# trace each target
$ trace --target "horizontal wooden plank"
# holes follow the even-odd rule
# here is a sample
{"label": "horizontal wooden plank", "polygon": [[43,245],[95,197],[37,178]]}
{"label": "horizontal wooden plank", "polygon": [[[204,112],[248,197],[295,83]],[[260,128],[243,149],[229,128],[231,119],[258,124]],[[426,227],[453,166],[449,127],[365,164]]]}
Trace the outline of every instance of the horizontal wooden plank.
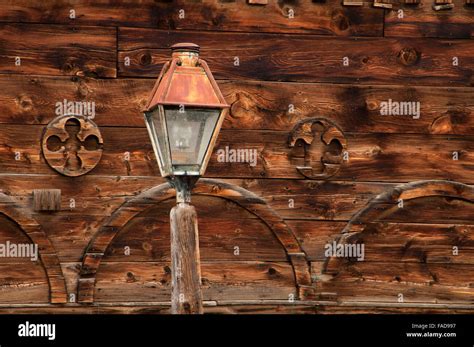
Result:
{"label": "horizontal wooden plank", "polygon": [[408,303],[415,302],[438,303],[459,303],[463,302],[472,304],[474,299],[474,290],[472,282],[474,268],[470,265],[422,264],[404,264],[383,262],[379,263],[356,262],[341,268],[335,277],[323,280],[319,285],[322,290],[336,293],[338,300],[347,301],[384,301],[398,303],[401,293],[403,297],[403,302]]}
{"label": "horizontal wooden plank", "polygon": [[145,126],[142,109],[146,102],[149,93],[153,86],[154,81],[137,79],[130,80],[116,79],[98,79],[76,76],[71,77],[59,76],[40,76],[2,75],[0,79],[0,87],[3,91],[0,95],[0,123],[32,124],[47,124],[62,112],[57,112],[58,106],[63,104],[64,100],[74,102],[94,102],[95,121],[100,126]]}
{"label": "horizontal wooden plank", "polygon": [[[409,222],[400,222],[396,223],[376,222],[364,225],[365,231],[351,235],[346,242],[353,243],[360,243],[364,245],[364,257],[363,262],[424,263],[435,264],[439,263],[454,264],[474,264],[474,237],[471,235],[474,225],[450,224],[418,224]],[[346,223],[325,221],[288,221],[291,227],[309,258],[314,261],[326,261],[326,247],[339,239]],[[339,271],[339,266],[345,261],[341,259],[330,264],[328,271]],[[456,251],[453,247],[457,247]]]}
{"label": "horizontal wooden plank", "polygon": [[[15,197],[15,199],[26,199],[31,198],[32,190],[37,189],[57,188],[55,189],[61,189],[63,197],[86,199],[91,198],[118,198],[135,196],[148,189],[165,182],[162,177],[140,177],[118,176],[94,176],[86,175],[78,177],[68,177],[52,173],[39,175],[31,174],[0,174],[0,192]],[[75,207],[79,209],[82,204],[78,203]]]}
{"label": "horizontal wooden plank", "polygon": [[[157,77],[164,63],[171,57],[169,47],[176,42],[196,42],[200,44],[202,57],[207,61],[215,77],[219,79],[245,79],[282,81],[379,84],[390,84],[407,83],[411,85],[469,86],[473,85],[472,74],[474,63],[473,53],[474,45],[470,40],[380,38],[330,38],[306,35],[278,36],[266,34],[219,33],[203,32],[167,32],[151,29],[119,28],[119,75],[131,77]],[[452,56],[463,62],[458,66],[453,66]],[[130,59],[130,64],[125,65],[125,58]],[[344,66],[345,56],[348,60]]]}
{"label": "horizontal wooden plank", "polygon": [[[228,103],[232,105],[229,115],[224,122],[223,128],[245,129],[280,130],[291,129],[298,121],[313,117],[326,118],[336,123],[343,129],[354,132],[400,133],[469,134],[474,133],[474,92],[472,88],[452,87],[432,87],[412,86],[408,87],[391,85],[381,86],[310,84],[259,82],[239,80],[224,81],[218,83]],[[95,120],[99,126],[122,126],[145,127],[142,110],[154,83],[154,79],[117,79],[99,80],[90,78],[37,76],[33,77],[17,75],[0,75],[0,123],[11,124],[47,124],[57,116],[56,112],[58,104],[62,104],[64,100],[95,102]],[[381,116],[381,103],[390,101],[420,102],[420,118],[416,119],[409,116]],[[292,104],[294,112],[289,111]]]}
{"label": "horizontal wooden plank", "polygon": [[[394,304],[383,302],[343,302],[339,303],[315,302],[295,302],[290,304],[275,300],[269,300],[260,302],[246,301],[224,303],[216,306],[204,304],[204,312],[218,314],[317,314],[323,314],[327,315],[336,314],[472,314],[473,310],[469,304]],[[157,304],[137,302],[134,306],[128,303],[106,304],[95,304],[82,305],[72,304],[62,305],[58,304],[52,305],[45,304],[41,305],[0,305],[0,314],[169,314],[170,303]]]}
{"label": "horizontal wooden plank", "polygon": [[399,18],[399,13],[396,11],[388,11],[385,16],[384,36],[391,36],[422,37],[432,37],[463,38],[468,39],[474,37],[474,7],[466,5],[467,0],[452,0],[455,9],[443,11],[434,11],[432,7],[433,2],[420,2],[418,6],[402,5],[403,14],[403,18]]}
{"label": "horizontal wooden plank", "polygon": [[[316,259],[320,259],[324,245],[338,236],[345,226],[347,221],[375,196],[386,190],[393,188],[393,184],[342,182],[297,180],[231,179],[225,181],[245,188],[266,199],[271,207],[284,217],[292,230],[296,233],[306,252],[312,257],[317,253]],[[45,181],[52,187],[58,187],[63,190],[63,210],[53,214],[37,213],[33,216],[48,234],[62,261],[80,261],[87,244],[108,215],[118,208],[123,198],[113,198],[114,194],[121,196],[130,188],[130,194],[145,190],[159,183],[161,179],[142,177],[126,177],[86,176],[75,180],[57,175],[28,176],[24,175],[0,175],[0,185],[10,194],[30,194],[31,190],[43,186]],[[443,228],[451,228],[455,220],[463,220],[473,225],[471,206],[459,200],[447,198],[425,198],[405,202],[405,209],[395,209],[395,213],[386,217],[382,221],[433,223],[447,224]],[[199,217],[203,222],[219,213],[225,217],[231,215],[245,228],[245,221],[256,217],[246,214],[220,199],[213,199],[196,196],[193,198]],[[148,215],[162,222],[167,222],[169,210],[174,202],[170,200],[148,211]],[[15,196],[25,208],[31,208],[31,197]],[[76,202],[75,208],[70,209],[68,200],[72,196]],[[137,242],[137,251],[146,253]],[[210,226],[218,236],[220,232],[210,224]],[[311,222],[311,220],[321,220],[321,222]],[[220,225],[228,227],[227,222]],[[105,199],[104,194],[111,197]],[[400,250],[404,244],[399,244]],[[324,222],[333,220],[338,222]]]}
{"label": "horizontal wooden plank", "polygon": [[88,27],[77,27],[50,25],[23,24],[0,24],[1,57],[0,64],[0,73],[17,74],[52,75],[78,75],[94,77],[116,77],[116,30],[112,28]]}
{"label": "horizontal wooden plank", "polygon": [[372,281],[395,282],[407,284],[438,285],[442,286],[465,287],[472,287],[474,267],[469,265],[435,264],[394,263],[355,262],[340,271],[332,281],[344,281],[358,278],[363,281]]}
{"label": "horizontal wooden plank", "polygon": [[[68,0],[56,0],[53,7],[50,3],[39,3],[32,0],[19,0],[13,3],[0,4],[0,21],[17,22],[32,22],[111,26],[131,26],[173,29],[225,31],[243,31],[316,33],[326,35],[350,35],[381,36],[383,31],[383,13],[367,6],[362,8],[345,7],[339,2],[317,3],[306,2],[284,3],[273,1],[265,6],[249,6],[246,0],[241,0],[220,2],[212,0],[193,2],[181,0],[167,1],[144,0],[139,3],[101,1],[79,3]],[[71,18],[71,10],[74,10],[74,18]],[[290,9],[292,14],[290,19]]]}
{"label": "horizontal wooden plank", "polygon": [[[262,129],[277,130],[290,129],[299,121],[312,117],[329,119],[346,131],[357,132],[396,133],[433,133],[472,134],[474,123],[471,116],[474,112],[474,92],[472,88],[429,87],[415,86],[378,86],[283,83],[243,81],[220,81],[219,85],[226,97],[226,101],[232,105],[229,115],[224,123],[224,127],[238,129]],[[417,120],[409,116],[381,116],[381,106],[390,100],[420,102],[420,116]],[[291,104],[294,108],[292,113]]]}
{"label": "horizontal wooden plank", "polygon": [[49,284],[43,267],[38,263],[28,262],[30,263],[12,264],[0,264],[0,289],[1,293],[0,298],[0,303],[21,303],[25,304],[30,303],[49,303]]}
{"label": "horizontal wooden plank", "polygon": [[[289,264],[280,262],[276,263],[251,262],[245,263],[225,262],[215,262],[211,263],[201,262],[203,300],[234,300],[257,299],[278,299],[287,300],[290,294],[296,295],[293,270]],[[169,269],[169,263],[152,262],[148,263],[116,263],[103,261],[99,268],[95,289],[95,302],[158,301],[169,301],[171,294],[171,273]]]}
{"label": "horizontal wooden plank", "polygon": [[[40,220],[41,224],[50,222],[49,228],[60,222],[55,219],[61,216],[73,217],[78,216],[103,216],[116,209],[123,200],[165,182],[161,177],[107,176],[87,175],[75,178],[66,177],[55,174],[30,175],[26,174],[0,174],[0,190],[6,194],[14,196],[20,205],[31,208],[32,204],[31,192],[35,189],[52,188],[61,189],[63,198],[61,211],[51,214],[37,213],[34,217]],[[314,219],[349,220],[353,215],[367,204],[371,198],[393,187],[394,183],[378,183],[329,181],[266,179],[222,179],[222,181],[242,187],[262,197],[283,217],[287,219]],[[70,208],[70,198],[74,198],[76,203],[74,208]],[[200,215],[206,211],[199,211]]]}
{"label": "horizontal wooden plank", "polygon": [[437,197],[426,197],[409,200],[404,202],[403,208],[399,208],[398,205],[391,208],[390,212],[386,216],[375,219],[384,221],[397,222],[409,221],[412,223],[446,223],[469,224],[474,224],[474,204],[470,202],[460,199],[455,199],[445,196],[439,196]]}
{"label": "horizontal wooden plank", "polygon": [[[345,133],[347,140],[347,149],[349,160],[341,164],[341,170],[331,179],[375,181],[410,181],[417,180],[421,177],[425,179],[450,179],[468,183],[472,180],[471,176],[472,168],[470,164],[474,143],[471,137],[454,137],[425,135],[377,134],[359,134]],[[256,149],[259,157],[255,166],[218,162],[214,154],[207,171],[209,176],[218,174],[221,178],[227,174],[236,177],[253,177],[257,176],[272,178],[300,178],[295,166],[306,166],[301,148],[296,147],[290,150],[285,144],[288,134],[283,132],[235,131],[222,131],[215,149],[215,154],[219,149],[227,147],[231,148]],[[453,152],[458,152],[458,160],[453,160]]]}
{"label": "horizontal wooden plank", "polygon": [[357,280],[343,283],[339,282],[333,285],[324,285],[322,290],[338,292],[338,300],[349,303],[360,302],[377,302],[398,303],[401,293],[405,304],[413,303],[416,304],[426,303],[439,304],[455,303],[472,305],[473,299],[473,292],[472,288],[456,288],[437,286],[403,285],[395,282],[387,283],[375,283],[368,281],[361,282]]}
{"label": "horizontal wooden plank", "polygon": [[[445,179],[459,181],[465,183],[472,183],[472,162],[474,150],[474,138],[443,135],[361,134],[346,133],[349,161],[341,163],[341,170],[332,178],[338,180],[350,180],[404,182],[417,180],[421,177],[425,179]],[[219,136],[207,172],[207,177],[276,178],[302,178],[301,174],[296,170],[296,166],[306,166],[302,147],[288,148],[288,132],[222,130]],[[104,140],[104,150],[101,161],[88,175],[160,176],[146,129],[141,128],[125,131],[118,128],[101,127]],[[0,134],[0,173],[27,173],[44,174],[52,172],[42,156],[39,145],[43,128],[38,126],[4,125]],[[225,149],[225,147],[256,151],[258,157],[254,167],[244,162],[219,162],[217,155],[218,149]],[[453,160],[453,152],[458,152],[458,160]],[[131,160],[125,160],[127,156],[127,151]]]}

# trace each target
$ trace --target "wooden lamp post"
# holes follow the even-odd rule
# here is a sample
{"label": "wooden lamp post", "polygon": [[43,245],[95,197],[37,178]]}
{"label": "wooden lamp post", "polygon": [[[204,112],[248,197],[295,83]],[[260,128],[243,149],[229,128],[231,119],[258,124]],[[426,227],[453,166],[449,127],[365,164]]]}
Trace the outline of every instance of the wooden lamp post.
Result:
{"label": "wooden lamp post", "polygon": [[198,178],[204,173],[210,158],[218,134],[229,107],[222,95],[205,61],[199,58],[199,46],[191,43],[180,43],[172,46],[172,59],[165,64],[154,87],[145,111],[145,120],[162,176],[167,178],[170,183],[176,190],[176,205],[170,212],[172,277],[172,304],[171,313],[176,314],[203,313],[201,286],[199,245],[196,209],[189,204],[191,200],[191,191]]}

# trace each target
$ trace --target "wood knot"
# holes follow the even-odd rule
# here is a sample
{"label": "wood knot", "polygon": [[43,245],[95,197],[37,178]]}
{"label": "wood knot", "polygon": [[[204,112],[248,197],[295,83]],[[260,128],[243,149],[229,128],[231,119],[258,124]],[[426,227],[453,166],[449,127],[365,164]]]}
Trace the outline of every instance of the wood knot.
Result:
{"label": "wood knot", "polygon": [[367,157],[372,158],[378,156],[382,151],[381,147],[380,147],[376,145],[367,150],[365,153]]}
{"label": "wood knot", "polygon": [[216,194],[220,192],[221,191],[221,187],[218,185],[213,185],[211,189],[212,193]]}
{"label": "wood knot", "polygon": [[[254,117],[255,106],[256,100],[250,94],[242,92],[238,92],[235,96],[235,100],[231,104],[230,112],[233,118],[242,118],[251,116]],[[261,107],[263,105],[258,105]]]}
{"label": "wood knot", "polygon": [[21,95],[21,96],[17,98],[17,102],[19,106],[22,110],[29,111],[33,108],[33,103],[31,98],[25,95]]}
{"label": "wood knot", "polygon": [[445,114],[435,119],[430,126],[430,133],[435,134],[446,134],[453,133],[454,131],[452,122],[451,117],[449,114]]}
{"label": "wood knot", "polygon": [[272,267],[271,266],[268,270],[268,274],[272,276],[277,274],[277,271]]}
{"label": "wood knot", "polygon": [[379,106],[377,102],[373,100],[366,100],[366,106],[367,110],[372,111],[373,111],[377,110]]}
{"label": "wood knot", "polygon": [[332,13],[331,17],[333,21],[337,27],[340,31],[345,31],[349,29],[350,25],[348,18],[344,15],[343,11],[339,10],[337,10]]}
{"label": "wood knot", "polygon": [[63,66],[62,68],[63,72],[67,74],[72,72],[74,69],[74,64],[69,62],[66,62]]}
{"label": "wood knot", "polygon": [[147,65],[151,64],[152,60],[152,58],[151,54],[147,52],[147,53],[142,54],[139,60],[141,65]]}
{"label": "wood knot", "polygon": [[163,269],[166,275],[171,275],[171,268],[168,266],[164,266],[164,267]]}
{"label": "wood knot", "polygon": [[138,105],[139,103],[139,109],[142,110],[146,109],[147,103],[148,103],[147,99],[143,98],[141,100],[140,98]]}
{"label": "wood knot", "polygon": [[410,66],[414,65],[418,62],[420,55],[421,54],[415,50],[417,49],[411,48],[404,48],[399,52],[398,57],[398,61],[402,64],[406,66]]}
{"label": "wood knot", "polygon": [[150,243],[145,241],[145,242],[142,243],[142,246],[143,250],[147,251],[148,252],[152,251],[152,247],[153,248],[151,244]]}
{"label": "wood knot", "polygon": [[127,277],[126,281],[127,283],[136,282],[136,279],[133,273],[131,272],[127,272]]}
{"label": "wood knot", "polygon": [[77,91],[80,96],[84,98],[88,96],[90,92],[91,92],[89,88],[85,82],[81,80],[78,85],[77,90]]}

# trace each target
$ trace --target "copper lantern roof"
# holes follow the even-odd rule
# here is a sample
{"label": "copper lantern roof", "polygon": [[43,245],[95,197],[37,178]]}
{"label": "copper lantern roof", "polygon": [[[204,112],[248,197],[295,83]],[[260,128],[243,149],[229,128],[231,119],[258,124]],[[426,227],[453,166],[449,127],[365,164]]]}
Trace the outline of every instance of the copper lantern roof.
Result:
{"label": "copper lantern roof", "polygon": [[193,107],[212,108],[228,108],[229,106],[222,95],[214,78],[206,62],[199,58],[199,53],[200,47],[192,43],[180,43],[172,46],[172,60],[167,62],[164,66],[156,82],[146,107],[146,111],[151,111],[159,105],[181,105]]}

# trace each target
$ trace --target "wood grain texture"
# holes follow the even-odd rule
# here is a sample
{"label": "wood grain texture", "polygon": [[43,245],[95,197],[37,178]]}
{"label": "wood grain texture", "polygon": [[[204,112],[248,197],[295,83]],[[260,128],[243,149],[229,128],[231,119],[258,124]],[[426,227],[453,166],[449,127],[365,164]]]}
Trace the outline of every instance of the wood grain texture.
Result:
{"label": "wood grain texture", "polygon": [[[35,214],[35,218],[45,225],[53,234],[56,226],[66,223],[64,229],[69,230],[74,223],[79,223],[78,228],[89,229],[86,224],[104,216],[108,216],[122,204],[128,198],[164,182],[161,177],[100,176],[86,176],[75,179],[76,185],[71,185],[68,178],[53,174],[36,175],[0,174],[0,186],[5,187],[4,192],[15,197],[21,205],[26,207],[31,206],[32,201],[28,196],[32,190],[44,187],[57,187],[62,190],[62,211],[52,215]],[[393,188],[395,184],[391,183],[380,183],[329,181],[295,180],[274,179],[222,179],[222,181],[242,187],[265,199],[270,206],[286,219],[307,219],[348,220],[357,212],[367,204],[369,200],[387,189]],[[198,212],[206,217],[212,214],[204,205]],[[76,204],[74,208],[70,208],[70,198],[75,198]],[[167,214],[168,210],[164,208],[154,213]],[[231,213],[231,209],[221,205],[220,208]],[[235,218],[240,219],[250,218],[239,214]],[[59,247],[58,251],[70,249],[68,247]],[[208,201],[209,207],[216,207]],[[292,198],[294,206],[289,206]],[[81,222],[80,216],[84,217]]]}
{"label": "wood grain texture", "polygon": [[[474,7],[465,5],[465,0],[453,0],[453,10],[433,11],[433,1],[412,5],[400,4],[401,13],[372,7],[372,1],[359,6],[343,6],[340,1],[270,1],[266,4],[248,4],[246,0],[88,1],[57,0],[42,3],[29,0],[0,2],[0,201],[0,244],[9,241],[39,244],[40,260],[0,257],[0,313],[83,313],[157,314],[170,312],[171,272],[169,212],[174,205],[174,192],[168,187],[148,190],[162,183],[141,112],[160,68],[170,55],[169,46],[177,42],[196,42],[216,77],[230,109],[215,149],[230,148],[257,150],[257,164],[220,162],[214,152],[206,175],[218,180],[203,179],[192,195],[199,221],[205,313],[473,313],[474,222],[473,182],[473,51]],[[44,127],[58,115],[56,107],[65,100],[95,102],[96,118],[104,139],[103,156],[98,166],[84,177],[62,177],[48,166],[39,147]],[[289,148],[289,134],[296,124],[312,118],[322,118],[339,128],[349,155],[337,174],[324,180],[305,180],[296,167],[308,165],[318,178],[321,155],[340,155],[337,146],[296,142]],[[326,257],[325,246],[330,242],[364,243],[365,262]],[[381,116],[381,104],[388,101],[420,102],[420,116]],[[55,211],[34,211],[34,190],[62,190]],[[456,181],[414,183],[431,179]],[[15,57],[21,58],[21,65],[15,66]]]}
{"label": "wood grain texture", "polygon": [[203,314],[201,283],[201,263],[197,214],[194,206],[184,203],[180,203],[173,207],[170,212],[171,268],[171,285],[172,289],[171,298],[171,310],[172,314]]}
{"label": "wood grain texture", "polygon": [[[231,302],[221,301],[217,307],[212,301],[204,307],[205,313],[216,314],[321,314],[329,315],[338,314],[472,314],[471,304],[444,304],[410,303],[396,304],[385,302],[343,302],[339,303],[319,301],[308,301],[289,304],[283,300],[239,300]],[[109,304],[75,305],[71,304],[65,305],[1,305],[0,314],[66,314],[70,313],[77,314],[169,314],[169,302],[151,303],[135,302],[133,306],[128,302]]]}
{"label": "wood grain texture", "polygon": [[[365,252],[364,263],[375,262],[423,263],[432,264],[457,264],[472,265],[474,261],[474,253],[472,235],[472,225],[453,224],[430,224],[374,222],[366,224],[364,233],[352,235],[346,239],[348,243],[363,243]],[[295,221],[289,223],[293,228],[310,260],[320,262],[327,260],[325,253],[327,245],[331,245],[338,240],[345,223],[339,222],[323,222]],[[340,262],[331,260],[331,271],[337,271]],[[458,253],[453,254],[454,246],[457,247]]]}
{"label": "wood grain texture", "polygon": [[33,209],[36,211],[56,211],[60,210],[61,206],[61,190],[57,189],[38,189],[33,191]]}
{"label": "wood grain texture", "polygon": [[434,180],[423,180],[397,186],[390,190],[378,195],[373,199],[350,220],[343,232],[345,234],[362,230],[360,226],[365,223],[383,219],[390,216],[396,209],[404,208],[404,204],[400,204],[414,200],[436,197],[444,197],[450,199],[462,200],[471,205],[474,203],[474,187],[457,182]]}
{"label": "wood grain texture", "polygon": [[0,270],[2,274],[0,277],[0,285],[1,291],[0,302],[3,304],[9,303],[10,304],[17,303],[15,304],[42,303],[46,303],[50,302],[50,289],[48,280],[41,265],[42,264],[29,262],[30,263],[16,264],[0,264]]}
{"label": "wood grain texture", "polygon": [[[197,42],[201,47],[202,56],[208,63],[216,79],[245,79],[279,81],[377,84],[390,84],[472,86],[472,72],[474,65],[472,55],[474,44],[468,40],[418,39],[394,38],[332,38],[304,35],[280,36],[261,34],[225,33],[225,41],[220,33],[204,32],[167,32],[151,29],[119,28],[119,75],[126,77],[157,77],[164,62],[169,59],[169,47],[176,42],[186,41]],[[452,61],[454,55],[463,63],[458,66],[453,66]],[[413,59],[407,59],[403,53],[407,50],[413,53]],[[343,66],[343,57],[348,57],[349,65]],[[125,66],[125,57],[130,58],[130,66]],[[234,65],[238,56],[238,66]]]}
{"label": "wood grain texture", "polygon": [[465,0],[453,0],[452,2],[455,6],[453,10],[436,12],[432,8],[432,3],[427,1],[421,3],[417,6],[401,6],[404,13],[404,18],[398,18],[398,11],[390,11],[385,14],[385,21],[384,36],[391,37],[397,36],[412,37],[434,37],[457,38],[469,39],[474,37],[474,8],[471,6],[467,6]]}
{"label": "wood grain texture", "polygon": [[[41,269],[47,281],[49,291],[48,296],[49,302],[54,303],[64,303],[66,300],[66,292],[64,279],[57,254],[52,244],[38,222],[32,217],[31,212],[27,209],[17,205],[15,199],[8,196],[0,192],[0,214],[7,218],[15,224],[10,224],[10,229],[16,230],[15,234],[23,233],[17,243],[27,240],[29,244],[37,245],[38,256],[36,269]],[[8,288],[8,284],[11,278],[6,276],[4,285]],[[17,299],[21,301],[21,293]],[[37,275],[39,270],[35,270]]]}
{"label": "wood grain texture", "polygon": [[[407,201],[440,196],[464,200],[472,205],[474,196],[472,187],[458,183],[445,181],[422,181],[399,186],[378,196],[356,215],[351,220],[343,230],[340,236],[333,241],[339,245],[363,245],[365,249],[363,262],[328,254],[323,255],[319,245],[316,249],[315,259],[324,261],[321,271],[316,267],[315,279],[322,290],[334,293],[339,300],[372,301],[376,297],[380,300],[410,302],[432,302],[436,303],[451,302],[473,302],[471,275],[473,256],[472,225],[447,225],[374,222],[389,217],[393,208],[382,202]],[[352,293],[347,292],[349,283],[352,288]],[[376,287],[370,282],[377,282]]]}
{"label": "wood grain texture", "polygon": [[[332,178],[339,180],[355,180],[364,181],[405,182],[416,180],[420,176],[426,179],[446,179],[472,183],[472,155],[474,142],[470,136],[395,134],[359,134],[345,132],[349,157],[349,161],[342,163],[340,171]],[[289,148],[287,142],[289,133],[282,131],[221,130],[206,173],[207,177],[248,178],[303,178],[295,167],[305,165],[302,147]],[[146,130],[142,128],[125,131],[119,128],[101,127],[104,143],[104,151],[101,161],[89,175],[142,176],[159,176],[159,172]],[[0,133],[0,170],[6,173],[22,173],[49,174],[51,170],[44,161],[37,143],[41,137],[42,127],[38,126],[23,127],[19,125],[4,125],[5,132]],[[257,151],[258,158],[255,166],[251,166],[247,163],[237,163],[219,162],[216,154],[216,150],[227,147]],[[458,160],[453,160],[453,152],[458,152]],[[16,153],[20,153],[20,159],[15,161]],[[131,160],[126,160],[127,152]]]}
{"label": "wood grain texture", "polygon": [[[252,81],[234,80],[218,82],[227,102],[232,106],[222,128],[275,130],[290,129],[299,121],[311,117],[324,117],[330,119],[344,129],[354,132],[399,133],[420,133],[468,135],[474,133],[474,123],[472,115],[474,111],[474,92],[472,88],[452,87],[437,87],[384,85],[378,86],[257,82]],[[13,75],[0,75],[0,123],[9,124],[47,124],[56,117],[56,103],[62,103],[64,99],[95,102],[96,121],[101,126],[145,127],[142,110],[155,80],[149,79],[114,79],[102,80],[78,77],[33,77]],[[380,103],[390,99],[397,101],[411,101],[420,102],[421,115],[419,119],[403,116],[380,116]],[[295,108],[292,114],[289,109],[290,104]]]}
{"label": "wood grain texture", "polygon": [[[88,27],[75,27],[51,25],[33,24],[26,25],[22,24],[0,24],[0,39],[2,43],[0,53],[2,57],[0,64],[0,73],[17,74],[50,75],[75,75],[95,77],[116,77],[116,59],[115,55],[116,39],[116,30],[112,28]],[[21,60],[19,65],[15,65],[17,56]]]}
{"label": "wood grain texture", "polygon": [[[54,0],[55,7],[29,0],[22,0],[0,5],[0,21],[15,22],[34,22],[83,25],[150,27],[171,30],[176,30],[247,31],[286,33],[313,33],[327,35],[381,36],[383,28],[383,13],[369,7],[361,8],[345,8],[338,2],[315,4],[310,2],[272,1],[266,6],[248,6],[244,0],[221,2],[206,0],[195,2],[180,0],[158,2],[151,0],[140,1],[139,6],[130,1],[124,2],[99,1],[78,3],[68,0]],[[75,19],[70,19],[71,9],[75,10]],[[293,9],[293,18],[289,18],[289,9]],[[184,11],[184,18],[180,18],[180,10]]]}
{"label": "wood grain texture", "polygon": [[[194,194],[214,196],[232,201],[259,218],[268,226],[283,248],[291,261],[298,296],[312,296],[312,290],[308,263],[305,255],[292,231],[280,217],[264,201],[245,189],[218,181],[206,179],[201,179],[195,189]],[[170,185],[166,183],[145,192],[124,204],[106,221],[89,245],[85,254],[79,279],[78,296],[80,302],[95,302],[94,289],[97,284],[97,278],[102,260],[109,246],[120,230],[132,219],[155,204],[169,199],[175,195]]]}
{"label": "wood grain texture", "polygon": [[[201,262],[203,300],[218,300],[273,299],[288,300],[290,294],[297,295],[293,272],[291,265],[287,263],[262,263],[258,262],[240,263],[211,263]],[[101,265],[101,269],[98,273],[94,296],[96,302],[147,301],[169,301],[171,297],[171,274],[169,270],[169,263],[117,263],[105,262]]]}

